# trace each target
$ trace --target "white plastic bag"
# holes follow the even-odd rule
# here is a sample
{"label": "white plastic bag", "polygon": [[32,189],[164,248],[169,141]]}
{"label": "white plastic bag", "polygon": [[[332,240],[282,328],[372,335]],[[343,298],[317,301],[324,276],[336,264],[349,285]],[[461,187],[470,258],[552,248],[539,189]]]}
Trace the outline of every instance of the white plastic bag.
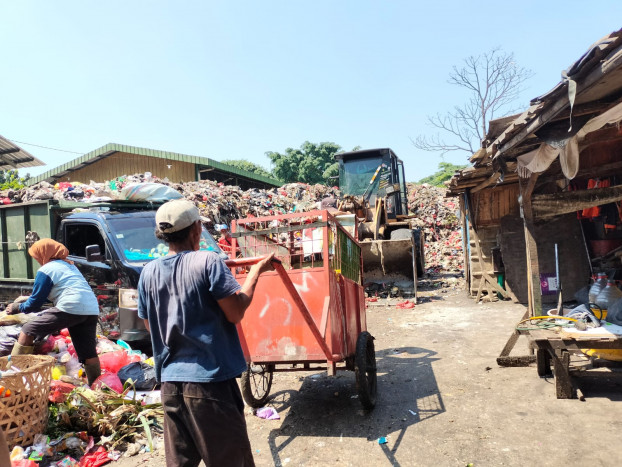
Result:
{"label": "white plastic bag", "polygon": [[182,198],[182,195],[177,190],[165,185],[157,183],[133,183],[125,186],[121,191],[121,198],[130,201],[164,201]]}

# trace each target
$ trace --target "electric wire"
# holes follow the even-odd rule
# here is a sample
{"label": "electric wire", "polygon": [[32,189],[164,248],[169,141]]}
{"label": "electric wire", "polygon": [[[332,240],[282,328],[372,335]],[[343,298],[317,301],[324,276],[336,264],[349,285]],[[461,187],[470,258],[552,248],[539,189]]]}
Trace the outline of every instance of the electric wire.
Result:
{"label": "electric wire", "polygon": [[12,142],[20,144],[32,146],[40,148],[52,150],[62,152],[82,155],[86,153],[55,148],[31,143],[23,142],[15,140],[8,140]]}

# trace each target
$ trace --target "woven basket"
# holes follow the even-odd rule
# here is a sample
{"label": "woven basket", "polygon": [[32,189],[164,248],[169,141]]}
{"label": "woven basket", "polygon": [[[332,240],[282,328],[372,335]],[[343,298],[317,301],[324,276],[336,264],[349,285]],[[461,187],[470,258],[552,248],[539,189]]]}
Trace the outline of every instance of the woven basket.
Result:
{"label": "woven basket", "polygon": [[[7,397],[0,397],[0,428],[3,430],[10,450],[16,445],[27,446],[31,445],[36,434],[44,432],[47,426],[48,416],[48,399],[51,376],[51,371],[55,362],[54,357],[35,355],[19,355],[10,357],[0,357],[0,384],[11,391],[11,395]],[[21,371],[11,375],[4,375],[3,372],[11,368],[15,367]]]}

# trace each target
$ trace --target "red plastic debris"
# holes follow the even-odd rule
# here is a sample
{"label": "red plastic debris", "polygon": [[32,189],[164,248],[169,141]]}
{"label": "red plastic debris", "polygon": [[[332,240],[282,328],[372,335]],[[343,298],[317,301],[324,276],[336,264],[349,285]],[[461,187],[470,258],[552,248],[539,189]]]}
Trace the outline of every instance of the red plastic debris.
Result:
{"label": "red plastic debris", "polygon": [[38,467],[38,463],[32,460],[26,459],[22,460],[15,460],[11,461],[11,467]]}
{"label": "red plastic debris", "polygon": [[87,454],[80,459],[79,467],[99,467],[106,464],[112,460],[108,457],[108,453],[104,447],[100,446],[96,451],[89,454]]}
{"label": "red plastic debris", "polygon": [[123,385],[120,380],[117,374],[105,371],[98,377],[92,385],[92,389],[101,389],[103,385],[103,387],[107,387],[120,394],[123,392]]}
{"label": "red plastic debris", "polygon": [[51,389],[48,398],[50,402],[57,403],[61,403],[66,401],[68,395],[75,387],[74,385],[60,381],[56,380],[52,380],[50,384]]}

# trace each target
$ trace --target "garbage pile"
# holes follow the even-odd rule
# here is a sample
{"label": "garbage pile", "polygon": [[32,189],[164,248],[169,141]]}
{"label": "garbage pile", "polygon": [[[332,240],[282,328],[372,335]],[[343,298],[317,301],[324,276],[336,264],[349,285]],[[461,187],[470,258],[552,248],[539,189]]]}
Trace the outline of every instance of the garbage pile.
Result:
{"label": "garbage pile", "polygon": [[[161,179],[148,172],[143,174],[127,175],[102,183],[59,182],[54,185],[44,182],[18,190],[5,190],[0,193],[0,203],[6,204],[49,199],[92,203],[119,200],[143,201],[160,197],[162,199],[185,198],[195,202],[206,221],[206,226],[216,234],[212,227],[218,224],[230,224],[233,219],[254,216],[261,216],[308,211],[317,208],[317,202],[328,197],[339,198],[338,188],[300,183],[290,183],[278,188],[243,190],[239,187],[207,180],[179,183],[171,183],[167,178]],[[414,227],[422,228],[425,234],[425,255],[427,272],[458,272],[463,270],[462,244],[457,216],[458,206],[454,198],[445,198],[446,189],[438,187],[408,183],[408,208],[416,216],[412,223]]]}
{"label": "garbage pile", "polygon": [[421,185],[408,183],[408,209],[416,216],[412,222],[413,226],[421,228],[425,235],[425,244],[424,248],[426,269],[427,273],[454,272],[463,271],[463,264],[462,241],[460,230],[460,224],[457,215],[459,208],[455,198],[445,198],[446,189],[425,184]]}
{"label": "garbage pile", "polygon": [[309,185],[302,183],[294,183],[286,184],[279,188],[243,190],[239,187],[207,180],[179,183],[170,183],[167,178],[162,179],[147,173],[120,177],[103,183],[91,182],[87,184],[76,182],[62,182],[54,184],[43,182],[17,190],[5,190],[0,193],[0,202],[4,204],[50,199],[91,203],[118,200],[144,201],[148,198],[172,199],[176,197],[183,197],[196,203],[201,213],[207,220],[208,225],[230,224],[231,220],[251,216],[264,216],[294,212],[302,212],[315,209],[317,202],[327,197],[338,197],[338,188],[321,185]]}
{"label": "garbage pile", "polygon": [[[163,446],[162,418],[163,414],[159,391],[154,390],[156,382],[153,360],[120,340],[116,343],[98,335],[97,350],[103,373],[90,387],[86,385],[83,368],[77,358],[68,330],[64,329],[58,334],[36,343],[35,354],[48,355],[55,358],[48,398],[49,402],[49,415],[47,428],[44,433],[37,434],[31,446],[14,446],[10,457],[18,465],[67,466],[100,465],[124,456],[130,456],[143,452],[151,452]],[[7,317],[0,311],[0,321]],[[11,393],[7,397],[16,397]],[[24,317],[20,314],[11,316]]]}

